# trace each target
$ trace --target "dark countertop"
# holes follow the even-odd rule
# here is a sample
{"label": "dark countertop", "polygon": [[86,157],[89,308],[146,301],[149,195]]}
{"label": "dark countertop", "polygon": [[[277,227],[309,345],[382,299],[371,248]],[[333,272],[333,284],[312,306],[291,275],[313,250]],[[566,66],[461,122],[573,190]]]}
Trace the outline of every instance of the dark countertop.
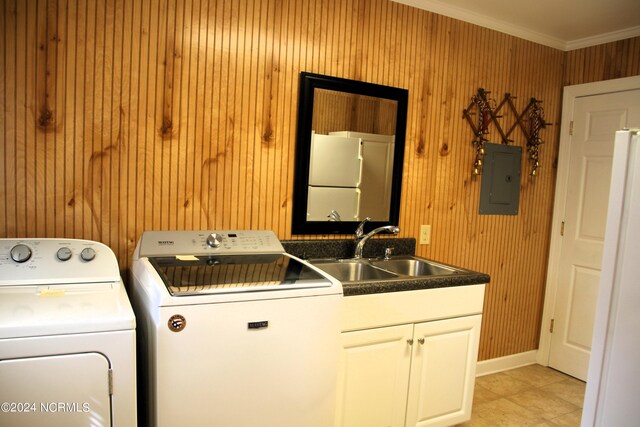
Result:
{"label": "dark countertop", "polygon": [[[356,245],[354,239],[341,239],[339,240],[286,240],[281,242],[287,252],[302,259],[314,259],[333,258],[344,259],[353,257]],[[411,238],[371,238],[365,245],[363,253],[363,257],[367,258],[382,257],[386,248],[393,247],[393,255],[415,255],[415,239]]]}
{"label": "dark countertop", "polygon": [[[366,281],[342,284],[344,296],[348,296],[429,289],[489,283],[491,277],[486,274],[464,269],[456,266],[451,266],[460,271],[459,273],[438,276],[404,277],[378,281]],[[281,242],[288,253],[303,259],[351,258],[354,254],[355,246],[355,240],[292,240]],[[393,256],[404,255],[415,255],[415,238],[372,238],[367,243],[363,254],[364,258],[382,258],[386,248],[393,247]]]}

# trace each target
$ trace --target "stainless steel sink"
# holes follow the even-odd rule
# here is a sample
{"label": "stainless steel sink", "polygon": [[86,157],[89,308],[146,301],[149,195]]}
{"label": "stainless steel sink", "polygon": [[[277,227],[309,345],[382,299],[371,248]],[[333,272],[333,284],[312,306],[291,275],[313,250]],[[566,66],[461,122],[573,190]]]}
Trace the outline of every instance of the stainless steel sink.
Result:
{"label": "stainless steel sink", "polygon": [[387,260],[379,259],[359,259],[327,260],[310,260],[311,263],[343,283],[370,281],[390,280],[415,277],[439,276],[455,274],[461,271],[454,268],[414,256],[398,256]]}
{"label": "stainless steel sink", "polygon": [[319,268],[343,283],[348,282],[353,282],[379,280],[386,280],[399,277],[395,274],[373,266],[364,260],[344,260],[340,261],[320,261],[312,262],[315,266]]}
{"label": "stainless steel sink", "polygon": [[434,276],[454,274],[456,270],[452,268],[435,263],[430,261],[418,259],[411,257],[405,258],[394,258],[387,260],[381,260],[371,261],[371,264],[375,266],[401,275],[414,276]]}

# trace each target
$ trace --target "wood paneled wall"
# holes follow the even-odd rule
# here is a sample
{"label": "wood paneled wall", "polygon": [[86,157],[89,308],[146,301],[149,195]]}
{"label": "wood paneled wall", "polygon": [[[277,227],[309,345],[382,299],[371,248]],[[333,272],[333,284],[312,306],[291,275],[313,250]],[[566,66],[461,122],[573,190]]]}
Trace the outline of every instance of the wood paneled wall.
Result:
{"label": "wood paneled wall", "polygon": [[312,126],[312,130],[319,134],[327,134],[331,132],[349,130],[351,131],[387,135],[395,135],[397,124],[396,118],[398,110],[398,103],[391,100],[322,89],[314,89],[314,96]]}
{"label": "wood paneled wall", "polygon": [[[400,222],[401,236],[417,237],[420,224],[432,224],[432,245],[418,247],[419,255],[489,273],[492,279],[487,289],[480,355],[481,360],[537,349],[545,279],[554,184],[562,85],[576,73],[587,74],[601,65],[569,53],[570,73],[565,74],[565,53],[503,34],[385,0],[102,0],[1,0],[0,5],[0,161],[0,237],[68,237],[100,240],[114,249],[126,276],[132,252],[143,229],[274,229],[281,239],[290,239],[298,78],[302,70],[409,89],[409,107]],[[479,86],[491,91],[498,101],[506,91],[518,96],[517,105],[522,108],[532,96],[544,101],[546,120],[555,124],[542,133],[540,176],[533,179],[523,176],[518,216],[478,216],[479,180],[470,176],[473,161],[472,134],[461,113]],[[637,64],[637,39],[619,49],[634,49]]]}
{"label": "wood paneled wall", "polygon": [[575,50],[567,53],[566,65],[564,81],[564,86],[581,84],[613,79],[640,75],[640,37],[637,37],[608,43],[592,47]]}

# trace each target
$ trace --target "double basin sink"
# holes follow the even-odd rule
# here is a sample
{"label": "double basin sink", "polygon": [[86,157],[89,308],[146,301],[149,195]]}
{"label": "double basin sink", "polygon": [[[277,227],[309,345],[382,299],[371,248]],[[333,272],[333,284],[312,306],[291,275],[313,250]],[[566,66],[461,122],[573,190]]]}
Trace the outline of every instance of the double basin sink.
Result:
{"label": "double basin sink", "polygon": [[453,267],[444,265],[425,259],[413,256],[396,256],[389,259],[324,259],[310,260],[310,263],[343,283],[374,281],[381,281],[412,278],[423,278],[431,276],[443,276],[455,274],[462,271]]}

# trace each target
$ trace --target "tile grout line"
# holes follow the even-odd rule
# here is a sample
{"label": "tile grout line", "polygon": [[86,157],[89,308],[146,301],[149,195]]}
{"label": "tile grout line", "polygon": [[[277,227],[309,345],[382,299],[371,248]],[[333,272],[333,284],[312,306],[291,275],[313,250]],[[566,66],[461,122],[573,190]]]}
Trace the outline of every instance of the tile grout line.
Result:
{"label": "tile grout line", "polygon": [[537,365],[530,365],[509,371],[501,372],[477,378],[473,405],[472,418],[469,422],[459,425],[466,427],[502,424],[507,423],[517,423],[529,425],[572,425],[579,426],[582,410],[582,400],[584,396],[584,383],[574,378],[550,368]]}

